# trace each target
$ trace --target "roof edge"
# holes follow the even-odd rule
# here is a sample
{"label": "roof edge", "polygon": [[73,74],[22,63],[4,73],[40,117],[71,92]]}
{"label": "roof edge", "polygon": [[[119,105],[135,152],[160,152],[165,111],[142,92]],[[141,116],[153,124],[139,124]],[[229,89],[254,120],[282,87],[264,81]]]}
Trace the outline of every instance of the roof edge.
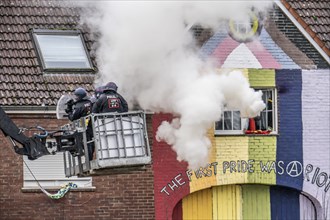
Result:
{"label": "roof edge", "polygon": [[37,114],[56,114],[56,106],[1,106],[2,109],[9,113],[16,113]]}
{"label": "roof edge", "polygon": [[[299,15],[297,13],[296,17],[292,14],[296,14],[296,11],[284,0],[276,0],[275,2],[278,7],[282,10],[295,25],[299,30],[306,38],[315,48],[318,51],[328,64],[330,64],[330,53],[329,49],[325,47],[325,45],[316,35],[308,26],[302,19],[299,19]],[[305,29],[301,23],[303,23],[306,28]],[[295,18],[298,17],[298,20]],[[314,35],[314,37],[311,36]]]}

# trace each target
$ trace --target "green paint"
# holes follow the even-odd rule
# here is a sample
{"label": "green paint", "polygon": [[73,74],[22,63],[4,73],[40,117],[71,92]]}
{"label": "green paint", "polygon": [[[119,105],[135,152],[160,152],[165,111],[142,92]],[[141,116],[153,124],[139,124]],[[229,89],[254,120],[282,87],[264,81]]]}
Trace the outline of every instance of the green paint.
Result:
{"label": "green paint", "polygon": [[248,71],[248,75],[250,86],[255,88],[260,87],[275,87],[275,72],[274,70],[262,69],[249,69]]}
{"label": "green paint", "polygon": [[[254,160],[254,173],[248,173],[248,183],[272,184],[276,184],[276,170],[272,169],[272,166],[276,160],[276,136],[265,136],[259,135],[261,136],[253,136],[249,137],[249,143],[248,152],[250,160]],[[262,170],[262,167],[266,167],[267,169]]]}
{"label": "green paint", "polygon": [[270,202],[270,197],[269,186],[257,185],[242,185],[242,199],[243,205],[242,209],[243,215],[243,219],[249,219],[258,220],[258,219],[262,220],[271,219]]}

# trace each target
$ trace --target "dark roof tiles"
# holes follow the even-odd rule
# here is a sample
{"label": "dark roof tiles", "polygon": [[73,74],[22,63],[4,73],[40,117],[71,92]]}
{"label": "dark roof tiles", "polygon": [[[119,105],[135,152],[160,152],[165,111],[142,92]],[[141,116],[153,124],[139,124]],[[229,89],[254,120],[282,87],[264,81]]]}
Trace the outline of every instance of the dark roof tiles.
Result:
{"label": "dark roof tiles", "polygon": [[330,39],[326,36],[330,36],[329,26],[330,28],[330,4],[329,0],[311,0],[307,1],[295,0],[282,0],[285,6],[289,11],[293,8],[299,17],[294,17],[306,30],[306,31],[310,33],[308,29],[314,33],[313,38],[317,38],[320,40],[314,39],[325,52],[329,55],[330,53]]}
{"label": "dark roof tiles", "polygon": [[[73,7],[68,3],[64,6],[64,1],[50,0],[31,0],[27,1],[21,0],[1,0],[0,3],[0,66],[0,105],[56,105],[57,100],[63,93],[70,93],[76,88],[81,86],[90,91],[94,90],[93,86],[94,74],[80,72],[74,73],[66,73],[60,72],[55,74],[43,73],[32,41],[30,29],[79,29],[77,23],[79,19],[78,9]],[[82,30],[88,49],[92,48],[89,33]],[[95,60],[92,61],[95,66]]]}

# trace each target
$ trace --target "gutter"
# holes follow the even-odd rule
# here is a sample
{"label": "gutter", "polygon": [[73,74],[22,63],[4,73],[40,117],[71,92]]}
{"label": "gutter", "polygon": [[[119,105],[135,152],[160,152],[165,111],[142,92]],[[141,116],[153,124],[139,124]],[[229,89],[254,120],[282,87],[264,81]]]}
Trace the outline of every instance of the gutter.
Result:
{"label": "gutter", "polygon": [[[314,47],[321,55],[329,65],[330,63],[330,59],[326,52],[320,47],[320,46],[311,36],[305,29],[296,19],[285,6],[281,1],[284,1],[282,0],[276,0],[275,3],[286,15],[295,25],[299,30]],[[314,31],[313,33],[315,34]],[[291,6],[290,7],[291,9]],[[306,25],[307,27],[307,24]]]}
{"label": "gutter", "polygon": [[6,113],[15,114],[23,114],[21,113],[28,114],[56,114],[56,107],[54,106],[1,106],[1,107]]}

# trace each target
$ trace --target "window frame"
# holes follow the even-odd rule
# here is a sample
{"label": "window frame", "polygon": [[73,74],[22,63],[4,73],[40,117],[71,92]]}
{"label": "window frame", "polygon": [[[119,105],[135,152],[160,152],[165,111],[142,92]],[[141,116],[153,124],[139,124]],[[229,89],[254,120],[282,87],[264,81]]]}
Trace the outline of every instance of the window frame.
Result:
{"label": "window frame", "polygon": [[[214,130],[215,134],[225,135],[228,134],[232,135],[233,133],[233,135],[237,134],[242,135],[244,134],[244,129],[243,131],[245,123],[247,123],[247,119],[245,118],[240,117],[241,121],[241,130],[217,130],[216,127],[216,123],[214,126]],[[233,112],[237,111],[239,110],[227,110],[225,109],[222,113],[220,120],[216,122],[220,122],[222,118],[223,117],[225,112],[231,112],[232,116],[233,116]],[[223,121],[223,126],[224,124],[224,119]],[[232,118],[232,123],[233,121],[233,117]]]}
{"label": "window frame", "polygon": [[[78,189],[94,189],[93,182],[93,177],[79,177],[75,176],[69,177],[65,177],[63,152],[59,152],[55,155],[46,155],[42,157],[37,160],[30,161],[27,156],[23,156],[23,185],[22,189],[25,190],[35,189],[39,189],[38,182],[44,189],[58,189],[65,184],[72,182],[78,185]],[[64,175],[61,177],[58,176],[58,172],[60,171],[60,168],[56,169],[58,167],[44,166],[41,165],[59,163],[61,162],[63,165],[62,170]],[[42,171],[48,169],[51,168],[52,172],[48,172]],[[44,170],[40,171],[42,170],[37,171],[40,167]],[[37,181],[35,180],[34,176],[36,177]],[[49,160],[54,159],[51,161]]]}
{"label": "window frame", "polygon": [[[273,101],[273,115],[272,113],[273,119],[273,130],[268,134],[270,135],[274,135],[278,134],[278,106],[277,89],[274,87],[256,87],[254,88],[256,91],[263,90],[268,90],[272,91]],[[216,123],[214,123],[214,134],[217,135],[252,135],[250,134],[245,134],[245,126],[244,128],[245,123],[248,123],[248,118],[242,118],[241,116],[241,130],[217,130],[216,127]],[[229,110],[232,112],[238,110]],[[218,123],[221,119],[220,117],[219,121],[217,121]],[[263,112],[265,110],[264,108]]]}
{"label": "window frame", "polygon": [[[91,60],[91,58],[85,42],[83,38],[82,34],[80,30],[62,30],[40,29],[32,29],[31,32],[33,43],[37,53],[38,60],[44,72],[59,72],[63,71],[68,72],[93,72],[96,70],[95,69]],[[74,67],[64,68],[65,67],[51,68],[47,67],[46,64],[37,36],[37,35],[64,36],[79,36],[80,39],[90,68],[78,68]]]}

